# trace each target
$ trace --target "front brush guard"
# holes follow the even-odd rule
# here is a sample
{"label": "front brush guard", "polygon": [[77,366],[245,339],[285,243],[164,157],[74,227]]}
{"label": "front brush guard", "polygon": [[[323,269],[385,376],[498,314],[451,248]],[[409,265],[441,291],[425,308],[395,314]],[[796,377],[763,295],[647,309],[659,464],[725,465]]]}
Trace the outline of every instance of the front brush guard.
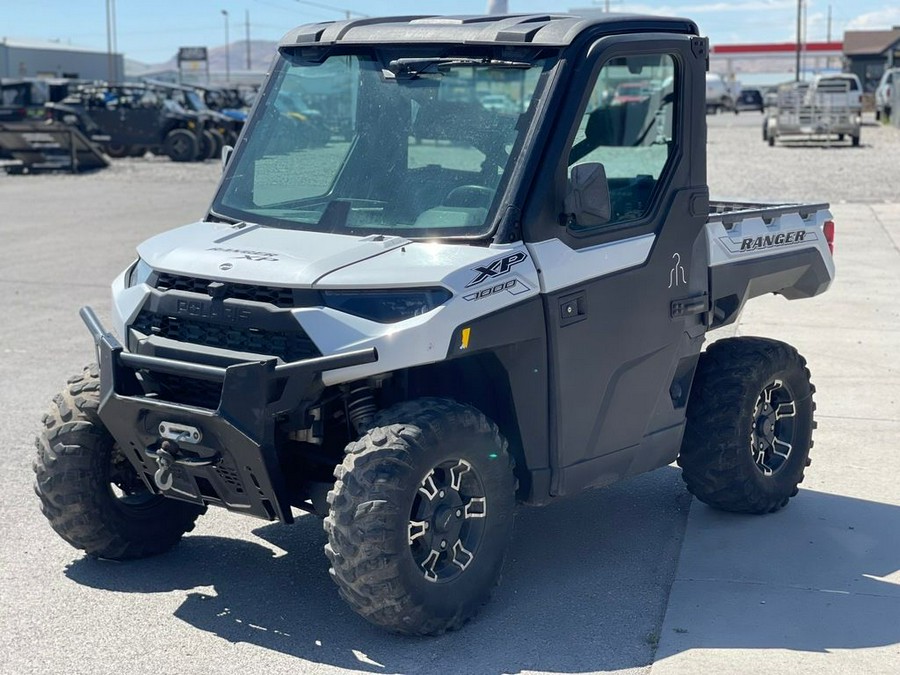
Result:
{"label": "front brush guard", "polygon": [[[99,417],[151,492],[199,504],[217,504],[232,510],[268,520],[294,522],[275,445],[275,419],[312,402],[321,389],[321,372],[370,363],[379,359],[374,348],[280,364],[276,358],[235,363],[226,368],[128,352],[114,335],[106,330],[89,306],[79,312],[96,343],[101,381]],[[220,383],[223,390],[216,410],[165,401],[145,393],[139,375],[143,370]],[[179,443],[161,436],[160,425],[181,425],[199,430],[200,441]],[[169,474],[161,481],[152,477],[165,469]]]}

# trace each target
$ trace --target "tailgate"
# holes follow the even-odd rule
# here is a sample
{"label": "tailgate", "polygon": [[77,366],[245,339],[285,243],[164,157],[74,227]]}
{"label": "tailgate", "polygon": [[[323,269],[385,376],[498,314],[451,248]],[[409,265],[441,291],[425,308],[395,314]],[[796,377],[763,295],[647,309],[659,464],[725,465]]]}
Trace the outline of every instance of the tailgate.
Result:
{"label": "tailgate", "polygon": [[[791,300],[815,296],[825,291],[833,280],[835,272],[830,246],[825,233],[825,223],[833,221],[827,204],[797,205],[775,205],[711,202],[711,213],[706,229],[710,266],[710,291],[713,311],[712,326],[716,327],[734,322],[747,299],[770,293],[780,294]],[[833,224],[828,227],[833,234]]]}

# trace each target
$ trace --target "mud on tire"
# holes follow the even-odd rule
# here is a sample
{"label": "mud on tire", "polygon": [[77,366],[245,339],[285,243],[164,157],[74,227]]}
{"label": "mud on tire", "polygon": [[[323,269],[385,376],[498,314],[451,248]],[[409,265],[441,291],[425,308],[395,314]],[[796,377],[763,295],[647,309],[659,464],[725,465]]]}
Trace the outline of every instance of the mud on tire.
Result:
{"label": "mud on tire", "polygon": [[414,635],[435,635],[461,627],[487,601],[499,578],[514,519],[516,482],[506,442],[494,424],[474,408],[448,400],[425,398],[402,403],[379,414],[372,430],[347,447],[344,462],[335,469],[336,483],[328,495],[329,511],[324,524],[329,539],[325,551],[331,563],[331,573],[345,601],[368,621],[395,632]]}
{"label": "mud on tire", "polygon": [[44,429],[36,439],[37,453],[33,466],[36,476],[35,491],[41,502],[41,509],[55,531],[67,542],[91,556],[119,560],[141,558],[164,552],[176,544],[185,533],[193,529],[196,518],[207,509],[149,493],[131,465],[119,452],[113,439],[98,417],[100,380],[98,367],[92,364],[79,376],[71,378],[62,392],[56,396],[43,420]]}
{"label": "mud on tire", "polygon": [[759,514],[777,511],[796,495],[809,461],[815,405],[813,401],[814,387],[804,360],[791,345],[763,338],[742,337],[716,341],[701,355],[688,405],[686,429],[678,462],[689,491],[703,502],[721,510]]}

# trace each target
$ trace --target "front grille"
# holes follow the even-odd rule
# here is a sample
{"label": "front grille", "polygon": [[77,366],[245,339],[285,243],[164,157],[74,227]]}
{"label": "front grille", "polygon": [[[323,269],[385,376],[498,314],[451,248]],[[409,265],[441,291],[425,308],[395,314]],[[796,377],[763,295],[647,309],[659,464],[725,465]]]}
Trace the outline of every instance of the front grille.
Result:
{"label": "front grille", "polygon": [[152,384],[164,400],[189,405],[212,409],[217,409],[221,396],[222,384],[209,381],[195,379],[158,372],[144,374],[144,379]]}
{"label": "front grille", "polygon": [[222,325],[201,320],[170,316],[163,314],[155,314],[145,309],[140,312],[132,326],[137,331],[148,336],[157,336],[181,342],[242,352],[280,357],[286,362],[322,356],[313,342],[298,324],[295,329],[276,331],[243,326]]}
{"label": "front grille", "polygon": [[[271,304],[283,308],[292,308],[296,306],[294,289],[222,282],[224,289],[221,297]],[[160,273],[154,285],[157,289],[164,292],[172,290],[189,292],[209,296],[208,286],[214,281],[206,279],[183,276],[167,273]]]}

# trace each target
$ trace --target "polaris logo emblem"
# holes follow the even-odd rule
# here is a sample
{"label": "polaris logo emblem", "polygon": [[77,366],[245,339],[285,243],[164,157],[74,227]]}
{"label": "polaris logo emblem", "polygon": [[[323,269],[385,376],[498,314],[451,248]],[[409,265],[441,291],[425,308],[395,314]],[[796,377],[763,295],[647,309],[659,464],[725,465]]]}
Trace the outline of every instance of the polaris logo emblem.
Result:
{"label": "polaris logo emblem", "polygon": [[493,261],[489,265],[476,267],[472,269],[479,274],[465,286],[468,288],[477,285],[489,279],[494,279],[509,272],[513,266],[522,262],[527,259],[527,254],[521,250],[504,257]]}
{"label": "polaris logo emblem", "polygon": [[802,230],[783,233],[778,234],[744,238],[741,242],[740,251],[743,252],[799,243],[803,241],[807,232]]}

